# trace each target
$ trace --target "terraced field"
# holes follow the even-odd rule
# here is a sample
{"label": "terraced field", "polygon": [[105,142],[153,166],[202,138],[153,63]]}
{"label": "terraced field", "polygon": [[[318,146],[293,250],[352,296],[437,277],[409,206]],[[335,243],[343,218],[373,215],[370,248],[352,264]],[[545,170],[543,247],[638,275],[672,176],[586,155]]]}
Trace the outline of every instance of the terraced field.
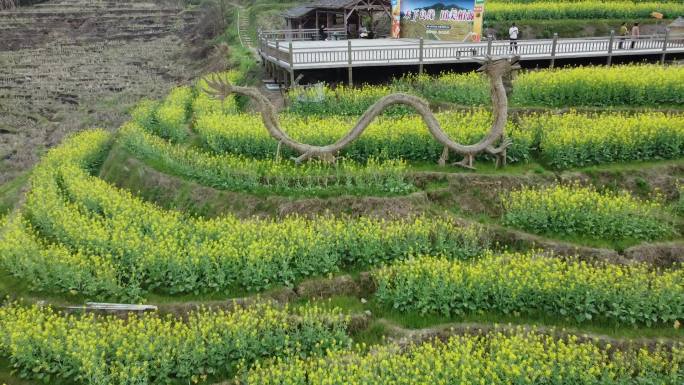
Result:
{"label": "terraced field", "polygon": [[[519,104],[505,132],[512,139],[507,168],[495,169],[486,156],[477,159],[477,172],[436,165],[442,149],[409,110],[395,109],[374,121],[360,139],[342,152],[336,165],[314,160],[297,166],[288,159],[295,155],[269,137],[258,115],[242,112],[233,95],[222,101],[208,95],[206,82],[174,88],[164,99],[140,101],[118,131],[90,130],[71,137],[45,155],[32,172],[24,205],[4,218],[0,235],[0,291],[11,298],[0,310],[0,354],[20,378],[68,383],[107,384],[215,383],[228,380],[243,384],[402,383],[428,382],[551,384],[680,384],[682,379],[684,294],[681,194],[684,175],[684,129],[681,99],[670,99],[667,109],[613,109],[633,91],[618,74],[662,71],[662,76],[675,76],[682,68],[637,66],[605,70],[604,83],[614,90],[604,109],[579,105],[565,110],[526,107],[525,75],[514,82]],[[309,143],[324,144],[338,139],[356,121],[354,114],[332,115],[293,103],[280,117],[289,136]],[[464,143],[477,142],[487,131],[492,117],[484,106],[440,112],[436,116],[450,136]],[[157,312],[121,318],[61,310],[90,301],[145,303],[157,306]],[[562,69],[542,76],[571,77],[575,70]],[[670,97],[651,83],[648,96]],[[219,75],[239,83],[239,72]],[[534,96],[541,99],[544,89],[538,81]]]}
{"label": "terraced field", "polygon": [[[473,171],[453,166],[455,153],[441,166],[444,150],[415,111],[403,105],[389,108],[331,162],[322,160],[292,161],[301,154],[271,137],[265,125],[271,117],[253,112],[254,104],[235,94],[219,100],[209,85],[217,77],[238,85],[254,77],[253,67],[197,77],[181,64],[182,30],[196,18],[165,3],[60,1],[0,14],[7,38],[1,44],[0,123],[3,156],[0,197],[0,385],[145,384],[358,384],[681,385],[684,381],[684,97],[683,66],[638,65],[537,70],[520,73],[513,80],[505,137],[510,140],[504,167],[497,167],[493,155],[479,154]],[[482,74],[444,74],[437,76],[408,76],[383,86],[292,89],[276,118],[291,139],[315,145],[330,144],[343,137],[371,105],[390,93],[403,92],[425,99],[446,135],[462,144],[476,143],[489,132],[493,118],[487,80]],[[500,14],[518,9],[499,0]]]}
{"label": "terraced field", "polygon": [[45,150],[59,142],[65,134],[96,125],[110,129],[116,128],[124,121],[127,110],[142,97],[163,95],[174,85],[193,77],[195,71],[187,67],[182,57],[184,51],[183,32],[193,20],[193,14],[175,6],[142,2],[62,0],[47,2],[10,11],[0,11],[0,139],[0,183],[6,182],[29,168]]}

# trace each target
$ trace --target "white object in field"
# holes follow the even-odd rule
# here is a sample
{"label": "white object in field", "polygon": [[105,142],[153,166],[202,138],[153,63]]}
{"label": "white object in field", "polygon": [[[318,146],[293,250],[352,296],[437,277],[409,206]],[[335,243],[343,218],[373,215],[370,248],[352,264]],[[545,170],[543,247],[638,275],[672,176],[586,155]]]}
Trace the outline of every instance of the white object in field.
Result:
{"label": "white object in field", "polygon": [[152,305],[134,304],[103,303],[88,302],[83,306],[75,306],[69,307],[69,309],[78,310],[88,310],[111,311],[128,311],[135,312],[154,311],[158,310],[157,306]]}

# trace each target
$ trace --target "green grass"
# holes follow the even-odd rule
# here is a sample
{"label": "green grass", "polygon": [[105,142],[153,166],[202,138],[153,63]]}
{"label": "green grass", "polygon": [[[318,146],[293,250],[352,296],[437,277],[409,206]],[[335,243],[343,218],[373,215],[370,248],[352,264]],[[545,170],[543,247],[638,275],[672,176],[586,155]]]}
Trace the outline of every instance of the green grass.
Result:
{"label": "green grass", "polygon": [[407,173],[432,172],[439,172],[453,174],[473,174],[496,175],[523,175],[532,172],[536,174],[552,174],[552,171],[546,169],[540,164],[534,161],[526,162],[521,162],[507,165],[504,167],[496,167],[493,161],[481,160],[476,160],[474,163],[475,170],[468,169],[456,166],[450,164],[461,160],[460,156],[451,155],[448,163],[443,167],[437,164],[437,159],[433,162],[412,162],[408,164]]}
{"label": "green grass", "polygon": [[[115,145],[104,164],[100,175],[104,180],[134,192],[146,200],[158,203],[164,208],[180,210],[198,216],[213,217],[219,214],[238,211],[251,207],[251,212],[269,215],[277,215],[277,204],[272,197],[278,197],[282,200],[293,200],[315,198],[322,199],[346,195],[350,195],[345,189],[339,188],[313,194],[294,191],[290,194],[273,195],[267,188],[247,194],[239,192],[230,194],[224,191],[201,185],[177,175],[171,170],[161,165],[152,163],[130,162],[133,155],[125,149]],[[616,190],[621,188],[621,183],[624,177],[637,172],[652,173],[662,172],[663,168],[672,166],[676,167],[684,165],[684,159],[660,161],[631,162],[593,166],[568,171],[576,171],[587,175],[594,184]],[[504,168],[496,168],[492,162],[480,161],[476,163],[477,170],[469,170],[453,166],[441,167],[435,163],[429,162],[410,163],[406,173],[417,175],[427,172],[438,172],[448,174],[472,174],[502,176],[506,175],[515,176],[529,175],[552,176],[554,172],[535,162],[520,163],[509,165]],[[643,242],[636,239],[626,239],[616,240],[558,234],[545,234],[545,238],[596,248],[607,248],[620,251]],[[448,187],[448,182],[444,179],[422,186],[422,191],[432,191]],[[499,225],[500,220],[485,215],[469,217],[487,225]],[[155,187],[147,167],[165,175],[162,185]],[[396,194],[383,193],[355,192],[354,196],[365,196],[388,197]],[[641,195],[648,195],[652,189],[644,179],[641,191],[635,191]],[[457,207],[447,208],[458,217],[466,215]],[[681,239],[678,235],[663,240],[674,240]],[[606,177],[617,182],[613,184],[606,183]],[[497,201],[485,202],[490,205],[500,204]],[[487,194],[480,194],[480,199],[484,199]]]}
{"label": "green grass", "polygon": [[[40,382],[19,379],[18,377],[12,375],[12,370],[10,362],[5,357],[0,356],[0,384],[15,385],[38,385]],[[61,385],[67,385],[66,383]]]}
{"label": "green grass", "polygon": [[564,319],[543,314],[539,314],[532,316],[507,315],[498,313],[482,313],[451,317],[436,315],[405,312],[400,312],[387,306],[381,305],[375,300],[371,298],[364,304],[358,298],[346,296],[337,296],[329,299],[319,300],[302,300],[297,302],[297,306],[308,306],[315,303],[320,306],[331,308],[338,308],[349,314],[357,314],[370,311],[373,319],[369,328],[358,333],[354,337],[357,342],[381,342],[386,331],[384,325],[378,321],[384,319],[398,326],[408,329],[420,329],[431,328],[447,324],[500,325],[536,325],[541,327],[561,329],[571,333],[582,334],[587,333],[621,339],[655,339],[660,338],[684,341],[684,329],[675,329],[674,326],[662,325],[650,328],[625,326],[607,322],[594,321],[588,322],[576,322],[572,318]]}
{"label": "green grass", "polygon": [[14,300],[21,300],[29,302],[46,301],[55,306],[81,305],[91,300],[83,295],[73,295],[58,293],[34,292],[30,287],[28,282],[18,279],[5,270],[0,269],[0,304],[7,298]]}
{"label": "green grass", "polygon": [[[7,298],[20,300],[30,303],[40,301],[46,301],[52,305],[59,307],[64,306],[79,306],[91,301],[92,299],[82,295],[72,295],[61,293],[33,292],[27,282],[16,278],[7,271],[0,269],[0,303]],[[276,286],[268,290],[262,291],[250,291],[238,288],[227,289],[222,291],[204,294],[175,294],[173,295],[161,292],[155,292],[147,293],[140,302],[149,304],[164,305],[187,303],[195,303],[199,304],[217,301],[224,301],[251,296],[256,296],[267,297],[270,293],[274,293],[284,289],[284,286]],[[348,274],[348,272],[340,272],[338,275]],[[297,284],[301,283],[304,279],[294,283]]]}
{"label": "green grass", "polygon": [[[141,161],[127,149],[117,145],[112,150],[104,166],[100,176],[107,181],[129,186],[144,183],[140,179],[146,174],[145,165],[163,174],[175,177],[176,181],[181,181],[186,189],[192,187],[186,182],[201,185],[201,181],[192,178],[192,180],[175,169],[163,163],[148,159]],[[302,198],[328,198],[346,195],[384,197],[408,195],[415,190],[395,193],[371,188],[362,188],[356,185],[350,190],[344,186],[326,187],[319,190],[309,190],[301,191],[291,188],[274,193],[272,189],[264,185],[263,187],[249,188],[249,190],[237,189],[223,189],[211,186],[205,186],[220,191],[228,191],[248,193],[250,197],[261,198],[273,196],[287,197],[295,199]],[[175,195],[179,201],[174,200],[165,204],[178,204],[178,208],[190,210],[194,208],[187,206],[188,196],[182,194],[189,192],[181,190],[180,194],[176,190]],[[133,167],[134,163],[128,162],[131,158],[138,159],[140,164]],[[151,192],[152,196],[168,194],[163,191]],[[201,212],[207,212],[204,208]]]}
{"label": "green grass", "polygon": [[12,368],[9,360],[4,357],[0,356],[0,384],[13,385],[42,385],[46,384],[53,385],[76,385],[76,383],[59,380],[52,379],[48,382],[37,380],[20,379],[18,376],[12,374]]}
{"label": "green grass", "polygon": [[656,167],[679,166],[684,166],[684,159],[676,159],[674,160],[660,160],[638,161],[634,161],[614,163],[610,163],[577,168],[573,170],[588,173],[603,172],[632,172],[642,170],[647,170]]}
{"label": "green grass", "polygon": [[21,197],[21,190],[28,180],[30,173],[27,172],[20,175],[14,179],[0,186],[0,216],[7,213],[12,210]]}

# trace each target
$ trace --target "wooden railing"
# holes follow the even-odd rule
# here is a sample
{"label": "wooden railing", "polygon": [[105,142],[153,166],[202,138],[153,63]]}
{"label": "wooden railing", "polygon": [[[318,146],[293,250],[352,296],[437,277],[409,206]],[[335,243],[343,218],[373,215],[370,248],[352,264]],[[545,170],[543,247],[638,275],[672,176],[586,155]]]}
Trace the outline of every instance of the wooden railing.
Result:
{"label": "wooden railing", "polygon": [[476,59],[488,55],[500,56],[514,53],[520,55],[523,60],[545,59],[553,61],[557,58],[587,57],[604,56],[610,61],[613,56],[643,53],[659,53],[666,54],[671,52],[680,53],[684,52],[684,37],[670,38],[667,34],[642,36],[638,38],[610,36],[593,38],[559,39],[556,34],[553,39],[535,40],[519,40],[514,46],[508,40],[498,41],[491,39],[478,43],[457,43],[422,40],[411,42],[394,41],[390,44],[373,44],[373,40],[349,40],[345,43],[340,42],[326,46],[293,44],[296,40],[313,40],[306,37],[319,31],[310,30],[306,31],[273,31],[261,33],[260,49],[263,56],[290,70],[339,67],[357,67],[361,66],[414,64],[418,65],[455,62],[461,60]]}
{"label": "wooden railing", "polygon": [[[260,31],[258,34],[258,38],[260,42],[289,41],[309,41],[320,40],[320,31],[317,29],[301,29],[299,30],[280,30]],[[344,28],[331,28],[325,29],[325,33],[331,38],[338,40],[345,39],[347,38],[347,34]]]}

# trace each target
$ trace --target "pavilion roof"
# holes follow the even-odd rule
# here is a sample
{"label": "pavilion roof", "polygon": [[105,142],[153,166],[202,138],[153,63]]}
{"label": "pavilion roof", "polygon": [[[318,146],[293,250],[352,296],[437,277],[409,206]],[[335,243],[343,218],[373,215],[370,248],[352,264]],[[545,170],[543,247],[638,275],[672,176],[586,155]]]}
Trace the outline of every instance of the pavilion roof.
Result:
{"label": "pavilion roof", "polygon": [[[305,4],[294,7],[283,12],[283,16],[287,18],[300,18],[317,9],[324,10],[338,10],[354,8],[356,6],[360,3],[366,3],[362,0],[313,0]],[[382,1],[389,7],[391,1],[387,0]]]}

